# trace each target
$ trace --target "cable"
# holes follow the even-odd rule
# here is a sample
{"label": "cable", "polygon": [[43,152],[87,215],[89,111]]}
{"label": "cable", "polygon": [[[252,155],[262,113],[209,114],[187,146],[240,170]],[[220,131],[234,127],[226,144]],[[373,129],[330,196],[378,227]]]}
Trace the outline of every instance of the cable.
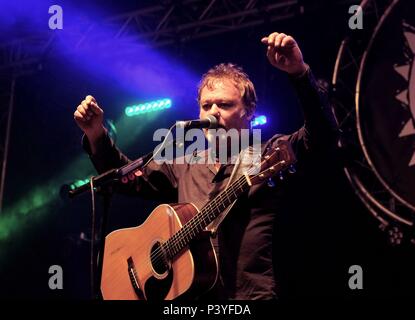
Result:
{"label": "cable", "polygon": [[94,262],[94,250],[95,228],[95,197],[94,184],[93,177],[90,178],[91,198],[92,207],[91,218],[91,234],[90,255],[90,285],[91,295],[92,299],[94,299],[95,289],[95,283]]}

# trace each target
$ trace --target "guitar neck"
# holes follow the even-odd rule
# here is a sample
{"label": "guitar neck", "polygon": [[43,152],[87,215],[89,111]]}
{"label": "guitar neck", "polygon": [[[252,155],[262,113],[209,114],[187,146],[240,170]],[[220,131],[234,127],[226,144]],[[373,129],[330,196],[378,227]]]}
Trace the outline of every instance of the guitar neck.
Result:
{"label": "guitar neck", "polygon": [[220,193],[210,202],[203,207],[201,211],[185,224],[182,229],[181,229],[162,245],[163,249],[167,256],[171,259],[176,255],[204,230],[214,219],[238,198],[241,194],[249,189],[249,185],[245,177],[246,176],[241,176],[227,188]]}

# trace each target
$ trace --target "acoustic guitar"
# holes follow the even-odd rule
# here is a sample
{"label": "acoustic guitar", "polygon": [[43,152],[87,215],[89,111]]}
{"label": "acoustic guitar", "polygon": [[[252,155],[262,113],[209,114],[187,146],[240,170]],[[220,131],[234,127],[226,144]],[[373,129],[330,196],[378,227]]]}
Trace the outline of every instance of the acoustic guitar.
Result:
{"label": "acoustic guitar", "polygon": [[213,287],[218,276],[218,267],[216,255],[210,239],[210,232],[206,227],[224,210],[253,185],[263,183],[273,176],[289,168],[296,161],[289,142],[281,141],[278,146],[269,150],[261,159],[259,170],[248,172],[237,179],[200,210],[191,203],[173,204],[175,205],[163,204],[156,207],[142,225],[136,227],[117,230],[112,232],[106,236],[105,241],[101,283],[101,290],[104,300],[143,300],[154,301],[179,299],[193,299]]}

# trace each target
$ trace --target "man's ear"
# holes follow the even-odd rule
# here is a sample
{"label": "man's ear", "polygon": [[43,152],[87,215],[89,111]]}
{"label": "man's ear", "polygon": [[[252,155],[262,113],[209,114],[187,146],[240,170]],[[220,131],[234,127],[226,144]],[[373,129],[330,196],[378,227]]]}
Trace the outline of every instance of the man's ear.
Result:
{"label": "man's ear", "polygon": [[251,121],[254,115],[254,110],[255,112],[254,108],[251,108],[247,110],[245,109],[244,108],[244,112],[242,116],[241,117],[244,115],[246,115],[247,119],[247,120]]}

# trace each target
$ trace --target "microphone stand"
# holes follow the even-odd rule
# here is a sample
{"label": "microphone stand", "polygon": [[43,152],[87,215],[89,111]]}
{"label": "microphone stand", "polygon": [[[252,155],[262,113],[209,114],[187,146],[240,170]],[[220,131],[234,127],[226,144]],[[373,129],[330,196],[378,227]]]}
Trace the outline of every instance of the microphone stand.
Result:
{"label": "microphone stand", "polygon": [[[96,260],[96,256],[95,252],[91,252],[94,261],[98,261],[95,267],[91,265],[91,294],[94,299],[102,299],[100,291],[100,281],[102,274],[103,256],[105,245],[105,235],[107,228],[107,223],[109,215],[112,195],[114,191],[114,185],[119,182],[127,182],[135,177],[134,172],[141,168],[153,155],[153,152],[150,153],[119,168],[109,170],[97,176],[91,178],[93,182],[94,189],[102,196],[103,204],[103,210],[100,221],[98,240],[100,239],[98,256]],[[86,192],[91,191],[90,183],[88,183],[68,192],[71,199]],[[92,242],[96,241],[94,234],[91,234],[91,240]],[[93,215],[95,218],[95,205],[93,200]],[[90,248],[94,247],[93,242]],[[92,226],[94,231],[95,226]],[[95,251],[92,248],[91,251]]]}
{"label": "microphone stand", "polygon": [[[143,166],[153,154],[152,152],[121,167],[115,169],[111,169],[97,176],[92,176],[94,186],[99,193],[103,188],[116,182],[125,180],[127,178],[137,170]],[[90,187],[88,183],[69,191],[68,193],[70,198],[77,196],[84,193],[90,191]]]}
{"label": "microphone stand", "polygon": [[[92,178],[95,186],[98,192],[104,187],[109,184],[120,181],[122,182],[126,182],[126,179],[134,179],[134,172],[143,166],[153,156],[153,152],[151,152],[119,168],[111,169],[99,175]],[[90,191],[90,186],[86,184],[69,191],[69,197],[72,198],[76,196],[85,192]],[[163,148],[170,146],[177,143],[176,139],[171,139]],[[156,151],[159,152],[163,149]]]}
{"label": "microphone stand", "polygon": [[[95,191],[103,196],[103,212],[101,219],[99,234],[100,244],[100,251],[98,254],[98,258],[96,270],[92,272],[91,279],[92,284],[91,286],[92,296],[102,300],[100,289],[100,281],[102,274],[103,259],[105,244],[105,235],[110,208],[111,198],[114,190],[114,186],[121,181],[121,183],[125,183],[135,178],[135,172],[144,166],[153,156],[153,151],[119,168],[111,169],[97,176],[91,177]],[[90,184],[85,184],[68,192],[70,199],[92,190]],[[164,148],[173,144],[176,144],[176,139],[172,139]],[[95,237],[91,234],[91,241],[95,241]],[[95,206],[93,203],[93,215],[95,215]],[[95,253],[93,252],[90,254],[93,255],[95,261]],[[156,151],[160,152],[161,150]]]}

